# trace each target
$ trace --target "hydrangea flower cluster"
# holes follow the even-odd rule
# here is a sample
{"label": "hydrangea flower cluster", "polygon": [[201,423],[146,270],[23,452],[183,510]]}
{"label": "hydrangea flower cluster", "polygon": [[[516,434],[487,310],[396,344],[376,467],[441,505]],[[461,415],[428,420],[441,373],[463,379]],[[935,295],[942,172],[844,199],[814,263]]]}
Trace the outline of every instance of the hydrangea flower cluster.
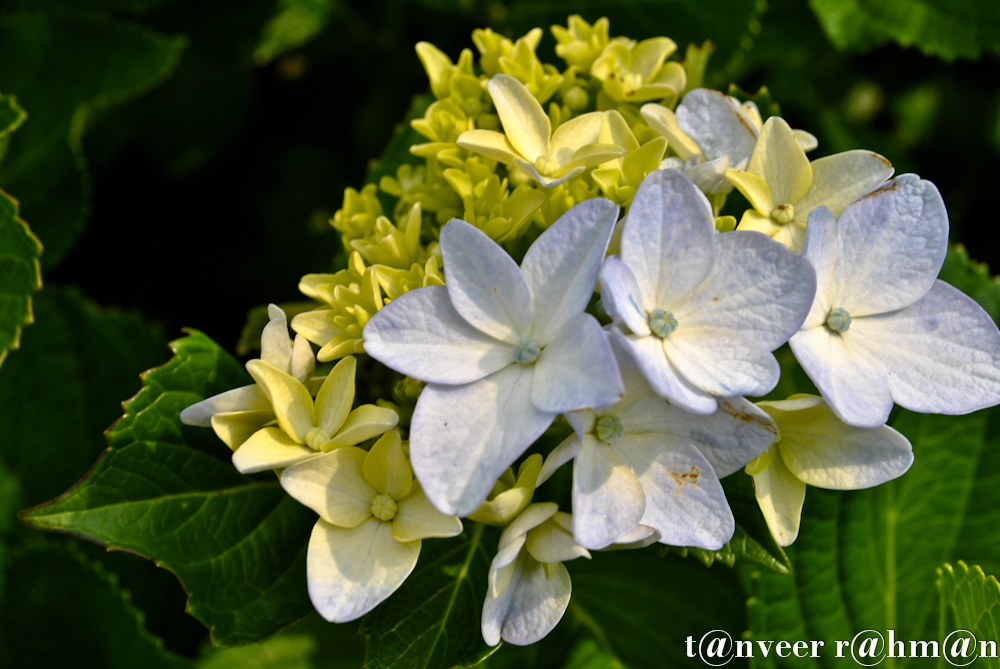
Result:
{"label": "hydrangea flower cluster", "polygon": [[[308,549],[309,595],[320,614],[332,622],[355,621],[390,596],[414,570],[423,540],[456,536],[471,522],[503,527],[484,597],[481,632],[486,643],[530,644],[550,633],[568,607],[572,583],[564,563],[603,550],[660,544],[718,550],[733,537],[736,522],[719,479],[750,474],[761,511],[778,545],[789,546],[797,536],[806,487],[865,489],[902,475],[914,460],[908,440],[885,424],[894,403],[917,412],[960,414],[1000,403],[1000,332],[985,312],[963,293],[936,279],[947,250],[949,224],[944,202],[934,185],[914,175],[898,176],[884,157],[860,149],[809,161],[816,139],[755,105],[700,86],[710,46],[690,47],[678,62],[672,40],[611,38],[606,18],[591,25],[575,15],[552,30],[565,70],[538,61],[539,28],[514,41],[486,29],[472,34],[479,62],[467,48],[455,62],[427,42],[416,45],[435,99],[411,125],[426,141],[409,148],[416,162],[358,192],[350,188],[331,223],[343,240],[348,265],[337,273],[304,275],[299,289],[321,305],[292,319],[293,341],[282,309],[271,305],[258,359],[246,363],[254,382],[186,408],[184,422],[214,428],[244,474],[274,469],[287,493],[319,515]],[[776,388],[781,371],[773,352],[787,343],[821,394],[752,402]],[[392,397],[355,407],[357,365],[382,365],[398,375]],[[538,498],[550,477],[572,461],[571,509]],[[558,435],[562,443],[540,454],[545,438]],[[722,215],[741,196],[746,211]]]}

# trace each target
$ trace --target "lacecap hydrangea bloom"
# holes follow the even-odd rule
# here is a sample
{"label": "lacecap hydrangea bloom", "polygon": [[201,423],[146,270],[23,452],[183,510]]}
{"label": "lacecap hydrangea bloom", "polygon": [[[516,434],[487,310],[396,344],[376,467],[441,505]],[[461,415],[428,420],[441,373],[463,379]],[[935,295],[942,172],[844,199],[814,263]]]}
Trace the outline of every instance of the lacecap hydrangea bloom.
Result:
{"label": "lacecap hydrangea bloom", "polygon": [[[482,617],[469,622],[487,645],[533,643],[550,633],[568,610],[573,588],[567,561],[601,558],[598,551],[641,548],[653,544],[724,551],[738,528],[721,479],[750,475],[762,517],[778,545],[789,546],[798,535],[807,485],[844,491],[874,486],[905,474],[916,456],[905,436],[885,424],[894,404],[916,411],[957,415],[1000,403],[1000,330],[968,296],[936,279],[947,251],[948,217],[938,189],[914,175],[894,176],[888,159],[861,149],[808,160],[818,141],[732,88],[732,96],[703,86],[711,44],[689,47],[682,59],[667,36],[640,40],[611,36],[609,22],[573,16],[552,30],[564,68],[539,60],[540,28],[514,39],[483,28],[455,60],[425,41],[416,46],[434,99],[409,125],[421,138],[409,147],[412,159],[359,190],[349,189],[330,223],[345,247],[334,270],[303,275],[298,288],[317,304],[293,318],[291,339],[284,311],[271,304],[258,358],[246,364],[255,383],[194,404],[180,415],[185,423],[214,428],[241,473],[273,472],[286,492],[318,515],[305,556],[309,597],[324,619],[343,623],[370,613],[412,576],[424,541],[458,541],[461,533],[500,527],[497,552],[481,575]],[[782,372],[774,352],[786,343],[820,392],[753,402],[774,389]]]}

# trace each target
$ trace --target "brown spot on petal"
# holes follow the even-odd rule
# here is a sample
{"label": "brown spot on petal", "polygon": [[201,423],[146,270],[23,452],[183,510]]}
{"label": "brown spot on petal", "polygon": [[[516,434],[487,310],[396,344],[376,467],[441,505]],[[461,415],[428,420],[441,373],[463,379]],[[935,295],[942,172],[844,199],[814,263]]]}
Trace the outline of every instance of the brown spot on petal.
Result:
{"label": "brown spot on petal", "polygon": [[720,410],[736,419],[749,424],[755,424],[777,436],[778,431],[776,425],[771,421],[761,416],[745,411],[741,411],[728,402],[720,399],[718,403]]}
{"label": "brown spot on petal", "polygon": [[885,192],[896,190],[900,183],[896,180],[886,183],[879,187],[874,189],[865,195],[857,199],[855,203],[859,202]]}
{"label": "brown spot on petal", "polygon": [[672,477],[679,489],[687,485],[695,486],[700,477],[700,469],[697,467],[692,465],[689,472],[675,472],[667,469],[668,474]]}
{"label": "brown spot on petal", "polygon": [[884,163],[887,167],[892,168],[892,165],[889,160],[888,160],[882,156],[876,153],[872,152],[871,155]]}

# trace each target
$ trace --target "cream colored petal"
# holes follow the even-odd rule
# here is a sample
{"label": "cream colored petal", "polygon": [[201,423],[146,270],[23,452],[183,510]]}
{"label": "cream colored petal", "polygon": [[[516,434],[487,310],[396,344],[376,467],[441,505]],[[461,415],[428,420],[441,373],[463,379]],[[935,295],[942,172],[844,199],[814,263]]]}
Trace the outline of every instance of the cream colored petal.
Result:
{"label": "cream colored petal", "polygon": [[615,144],[590,144],[582,147],[569,157],[565,164],[561,163],[554,176],[561,176],[577,169],[594,166],[624,156],[625,150]]}
{"label": "cream colored petal", "polygon": [[746,171],[763,178],[769,188],[773,205],[795,203],[808,191],[812,178],[812,171],[807,157],[797,142],[791,129],[785,121],[779,117],[771,117],[765,122]]}
{"label": "cream colored petal", "polygon": [[686,71],[680,63],[672,61],[664,64],[649,83],[665,85],[675,93],[679,93],[684,90],[687,82],[687,78]]}
{"label": "cream colored petal", "polygon": [[315,452],[294,442],[281,430],[274,427],[259,430],[243,443],[232,455],[233,465],[242,473],[246,474],[287,467],[315,456]]}
{"label": "cream colored petal", "polygon": [[693,139],[681,130],[677,123],[676,117],[673,111],[662,105],[654,103],[644,105],[640,110],[643,117],[653,130],[668,140],[668,144],[678,155],[682,160],[686,160],[693,155],[700,154],[700,149]]}
{"label": "cream colored petal", "polygon": [[663,64],[666,58],[676,51],[676,43],[671,39],[664,37],[658,37],[640,41],[632,51],[631,71],[639,74],[644,82],[652,78]]}
{"label": "cream colored petal", "polygon": [[755,495],[768,526],[777,543],[782,546],[787,546],[794,542],[798,534],[806,489],[806,485],[798,479],[788,470],[780,453],[778,444],[773,444],[767,451],[770,458],[770,465],[761,473],[753,476]]}
{"label": "cream colored petal", "polygon": [[245,365],[248,371],[267,396],[271,403],[281,428],[298,443],[306,443],[308,432],[315,426],[315,415],[312,397],[304,385],[292,376],[261,360],[251,360]]}
{"label": "cream colored petal", "polygon": [[553,188],[581,174],[585,171],[585,167],[579,166],[573,168],[560,176],[545,177],[539,173],[533,165],[519,158],[515,158],[513,163],[515,167],[534,179],[541,185],[546,188]]}
{"label": "cream colored petal", "polygon": [[297,334],[294,341],[293,350],[291,358],[290,371],[293,377],[304,383],[311,377],[315,370],[316,358],[307,338],[301,334]]}
{"label": "cream colored petal", "polygon": [[364,477],[364,463],[367,453],[360,448],[348,447],[315,457],[287,468],[281,474],[281,484],[288,494],[320,515],[326,522],[342,527],[355,527],[372,516],[371,508],[378,491]]}
{"label": "cream colored petal", "polygon": [[210,428],[212,416],[218,413],[225,413],[247,411],[271,411],[271,404],[261,388],[256,383],[224,392],[192,405],[184,409],[180,414],[180,418],[183,424]]}
{"label": "cream colored petal", "polygon": [[214,414],[211,419],[211,425],[217,436],[233,450],[237,448],[267,423],[275,419],[273,411],[240,411]]}
{"label": "cream colored petal", "polygon": [[[620,113],[615,110],[610,110],[602,115],[597,143],[616,145],[624,149],[626,153],[637,150],[640,146],[629,126]],[[621,167],[622,158],[620,158],[601,165],[602,168]]]}
{"label": "cream colored petal", "polygon": [[341,428],[350,412],[355,396],[355,382],[357,362],[353,356],[348,356],[339,361],[330,372],[316,396],[315,404],[318,426],[331,435],[335,435]]}
{"label": "cream colored petal", "polygon": [[398,430],[393,429],[383,435],[371,448],[364,462],[364,472],[368,481],[379,493],[387,495],[398,501],[410,493],[413,477],[412,470],[402,451],[400,435]]}
{"label": "cream colored petal", "polygon": [[812,175],[812,182],[809,189],[795,205],[795,219],[805,223],[810,212],[817,207],[826,206],[835,217],[839,218],[847,206],[856,199],[882,183],[892,176],[894,169],[887,159],[878,154],[863,150],[853,150],[821,158],[811,163]]}
{"label": "cream colored petal", "polygon": [[413,491],[407,496],[398,502],[396,514],[392,521],[394,538],[400,542],[407,542],[427,538],[444,538],[456,536],[462,532],[463,526],[459,518],[441,513],[430,502],[416,482]]}
{"label": "cream colored petal", "polygon": [[793,129],[793,133],[797,142],[804,152],[808,153],[818,147],[818,141],[816,137],[807,131],[799,129]]}
{"label": "cream colored petal", "polygon": [[727,169],[726,177],[750,202],[757,212],[764,216],[769,216],[774,207],[774,201],[767,182],[760,176],[754,173],[735,169]]}
{"label": "cream colored petal", "polygon": [[534,528],[528,531],[525,545],[529,554],[540,562],[549,563],[569,561],[581,557],[591,558],[589,551],[575,542],[572,534],[564,529],[554,518],[550,518]]}
{"label": "cream colored petal", "polygon": [[334,311],[330,309],[319,309],[298,314],[292,319],[291,327],[295,332],[304,336],[307,340],[317,344],[323,346],[339,335],[343,334],[342,330],[334,323]]}
{"label": "cream colored petal", "polygon": [[511,145],[528,161],[533,162],[540,156],[550,155],[550,138],[552,133],[550,120],[533,94],[519,81],[513,77],[505,74],[497,74],[488,81],[487,88],[492,98],[505,133]]}
{"label": "cream colored petal", "polygon": [[512,164],[515,158],[519,157],[517,150],[503,133],[490,130],[483,130],[477,129],[464,132],[458,137],[457,142],[460,146],[476,152],[505,164]]}
{"label": "cream colored petal", "polygon": [[[498,547],[502,549],[509,544],[516,543],[519,537],[526,534],[529,530],[541,524],[553,516],[558,510],[558,504],[551,502],[544,502],[530,505],[509,525],[502,531]],[[502,566],[495,561],[494,566]]]}
{"label": "cream colored petal", "polygon": [[581,147],[598,142],[604,113],[598,112],[591,112],[577,117],[562,124],[553,132],[549,155],[561,165],[567,162]]}
{"label": "cream colored petal", "polygon": [[285,313],[277,305],[271,304],[268,307],[269,322],[265,325],[261,337],[261,359],[282,371],[289,372],[293,348],[293,344],[288,332],[288,326]]}
{"label": "cream colored petal", "polygon": [[447,55],[428,42],[418,42],[415,48],[419,58],[424,67],[431,85],[432,90],[437,98],[440,99],[448,95],[447,86],[443,85],[444,74],[453,66]]}
{"label": "cream colored petal", "polygon": [[784,225],[781,225],[771,238],[799,254],[802,250],[804,245],[806,230],[806,226],[804,222],[794,220]]}
{"label": "cream colored petal", "polygon": [[395,411],[373,405],[367,404],[358,407],[351,412],[338,433],[334,435],[332,440],[322,445],[321,450],[328,451],[345,446],[352,446],[375,436],[382,434],[396,426],[399,417]]}
{"label": "cream colored petal", "polygon": [[421,542],[400,543],[392,537],[392,524],[371,518],[353,529],[343,529],[318,521],[309,541],[307,557],[307,579],[309,596],[314,606],[323,618],[331,622],[348,622],[359,618],[373,609],[399,588],[415,567],[420,553]]}

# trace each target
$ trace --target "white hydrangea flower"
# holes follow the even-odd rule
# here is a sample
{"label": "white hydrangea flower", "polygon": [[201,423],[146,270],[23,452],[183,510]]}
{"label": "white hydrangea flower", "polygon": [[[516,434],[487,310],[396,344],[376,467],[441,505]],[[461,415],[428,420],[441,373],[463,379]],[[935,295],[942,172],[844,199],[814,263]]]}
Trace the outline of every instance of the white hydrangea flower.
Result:
{"label": "white hydrangea flower", "polygon": [[622,338],[654,390],[672,403],[703,415],[717,411],[716,398],[767,394],[776,384],[781,370],[771,352],[786,342],[806,317],[815,292],[815,273],[808,261],[760,233],[735,231],[716,235],[710,209],[706,210],[704,197],[685,175],[675,170],[656,170],[643,181],[635,196],[621,237],[621,256],[609,256],[600,275],[603,304],[616,323],[615,336]]}
{"label": "white hydrangea flower", "polygon": [[[730,192],[734,186],[726,179],[727,168],[745,169],[753,152],[762,126],[761,114],[752,100],[742,104],[734,98],[712,89],[698,88],[687,93],[675,112],[659,104],[645,104],[640,113],[653,130],[665,137],[680,158],[668,159],[661,167],[682,169],[704,192]],[[806,153],[817,146],[816,138],[803,130],[794,130],[795,138]]]}
{"label": "white hydrangea flower", "polygon": [[912,447],[907,439],[891,427],[862,428],[845,425],[821,398],[810,395],[794,395],[783,401],[767,401],[756,404],[776,420],[779,436],[760,458],[747,466],[747,472],[753,476],[755,495],[770,530],[779,545],[788,546],[796,540],[807,485],[834,490],[853,490],[869,488],[899,477],[908,470],[913,461]]}
{"label": "white hydrangea flower", "polygon": [[482,616],[482,635],[487,644],[493,646],[503,640],[514,645],[528,645],[545,637],[558,623],[567,608],[571,594],[571,582],[569,574],[562,562],[582,557],[590,558],[590,553],[575,543],[570,530],[572,522],[570,514],[559,512],[557,503],[548,502],[529,505],[501,534],[497,554],[490,565],[488,589]]}
{"label": "white hydrangea flower", "polygon": [[368,452],[356,447],[344,447],[288,467],[281,474],[281,484],[288,494],[321,516],[313,529],[307,551],[307,582],[310,599],[318,612],[329,622],[346,622],[359,618],[390,596],[411,573],[418,560],[422,539],[451,537],[462,533],[463,526],[458,518],[444,515],[434,508],[413,479],[412,471],[403,453],[398,430],[392,430],[379,439]]}
{"label": "white hydrangea flower", "polygon": [[709,416],[696,415],[670,404],[656,394],[618,340],[613,341],[626,390],[621,402],[603,409],[568,413],[567,418],[577,432],[549,454],[539,478],[542,482],[567,460],[574,459],[572,496],[574,540],[591,550],[602,549],[619,540],[639,524],[657,531],[663,544],[719,550],[732,536],[736,524],[718,478],[732,474],[757,457],[772,443],[777,432],[773,419],[743,398],[717,399],[719,409]]}
{"label": "white hydrangea flower", "polygon": [[410,426],[410,450],[413,467],[429,498],[444,512],[467,516],[479,507],[500,475],[536,440],[560,413],[615,403],[623,391],[611,348],[598,322],[584,311],[596,287],[597,277],[619,209],[606,199],[589,199],[573,207],[534,242],[519,267],[503,249],[472,225],[454,219],[441,230],[440,240],[447,284],[412,290],[386,306],[367,323],[363,333],[366,351],[375,359],[408,376],[428,382],[417,403]]}
{"label": "white hydrangea flower", "polygon": [[[184,424],[202,427],[212,427],[221,440],[234,450],[266,424],[274,420],[275,414],[270,402],[261,387],[255,383],[224,392],[185,408],[179,416]],[[296,336],[294,342],[289,335],[286,316],[283,309],[271,303],[268,307],[269,322],[264,327],[261,338],[261,355],[260,359],[309,386],[312,393],[317,391],[324,378],[311,379],[315,368],[315,358],[309,342],[301,335]]]}
{"label": "white hydrangea flower", "polygon": [[911,410],[924,413],[963,414],[1000,403],[1000,333],[991,318],[967,295],[936,278],[946,257],[949,227],[945,205],[935,186],[909,173],[886,183],[846,207],[838,222],[826,208],[815,209],[809,219],[803,253],[816,267],[818,288],[808,317],[789,343],[798,360],[837,415],[851,426],[875,427],[885,423],[894,403]]}

